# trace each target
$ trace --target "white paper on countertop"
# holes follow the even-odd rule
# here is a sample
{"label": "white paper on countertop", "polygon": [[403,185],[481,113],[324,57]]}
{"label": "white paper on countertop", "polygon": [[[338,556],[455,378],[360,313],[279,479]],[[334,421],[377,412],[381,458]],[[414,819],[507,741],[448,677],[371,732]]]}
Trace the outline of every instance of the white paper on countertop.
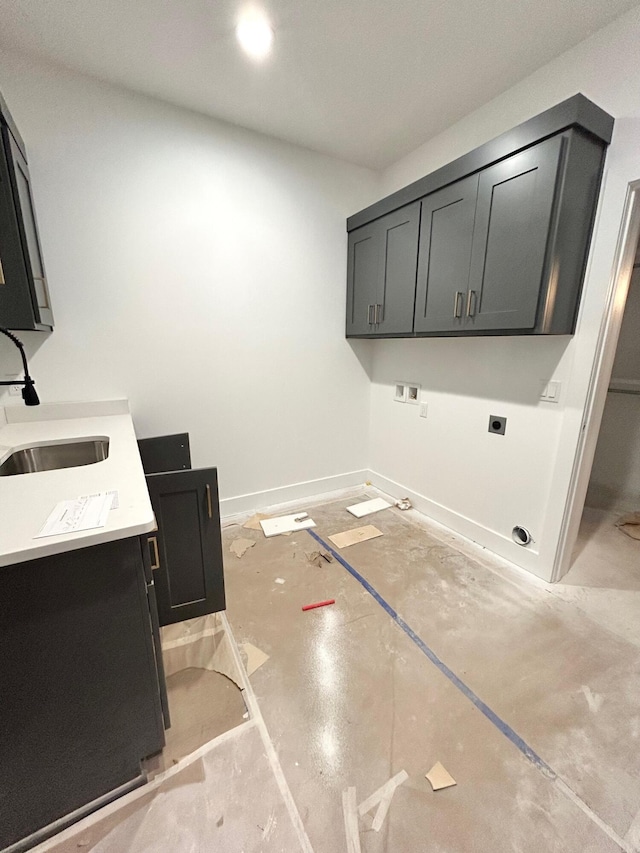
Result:
{"label": "white paper on countertop", "polygon": [[59,502],[50,514],[41,530],[34,538],[41,538],[49,536],[72,533],[91,529],[104,527],[114,498],[114,492],[109,492],[77,497],[79,498]]}

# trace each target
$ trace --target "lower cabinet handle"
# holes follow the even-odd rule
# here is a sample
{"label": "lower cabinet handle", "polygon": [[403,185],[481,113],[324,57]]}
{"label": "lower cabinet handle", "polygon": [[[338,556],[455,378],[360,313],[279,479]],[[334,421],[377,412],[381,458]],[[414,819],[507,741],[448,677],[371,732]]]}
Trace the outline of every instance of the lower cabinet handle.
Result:
{"label": "lower cabinet handle", "polygon": [[371,305],[368,305],[368,324],[371,325],[373,324],[372,317],[372,313],[373,305],[369,304]]}
{"label": "lower cabinet handle", "polygon": [[207,482],[206,487],[207,502],[208,510],[208,516],[210,519],[213,518],[212,506],[211,487]]}
{"label": "lower cabinet handle", "polygon": [[159,554],[158,549],[157,538],[156,536],[148,537],[148,543],[153,544],[154,554],[154,561],[151,566],[151,570],[157,570],[160,566]]}
{"label": "lower cabinet handle", "polygon": [[[468,317],[474,316],[476,308],[476,292],[473,290],[469,290],[467,296],[466,313]],[[471,309],[473,304],[473,310]]]}
{"label": "lower cabinet handle", "polygon": [[454,318],[461,318],[460,303],[460,297],[464,294],[460,291],[456,291],[454,298],[454,307],[453,314]]}
{"label": "lower cabinet handle", "polygon": [[382,305],[380,304],[376,304],[375,306],[374,321],[377,326],[382,320]]}

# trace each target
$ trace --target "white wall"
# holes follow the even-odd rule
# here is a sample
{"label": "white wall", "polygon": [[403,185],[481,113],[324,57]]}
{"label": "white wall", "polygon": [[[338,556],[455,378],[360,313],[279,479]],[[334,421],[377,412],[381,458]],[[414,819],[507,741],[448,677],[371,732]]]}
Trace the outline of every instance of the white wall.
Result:
{"label": "white wall", "polygon": [[[552,575],[600,324],[603,312],[628,181],[640,178],[640,83],[640,11],[639,7],[565,54],[388,169],[382,176],[385,194],[398,189],[573,94],[581,91],[618,119],[609,157],[577,332],[573,338],[442,339],[376,342],[374,346],[371,421],[371,460],[375,482],[411,492],[422,510],[546,579]],[[393,380],[421,382],[423,399],[429,402],[428,419],[419,419],[417,407],[399,405],[393,399]],[[539,402],[540,387],[552,377],[563,382],[560,404]],[[511,530],[516,523],[530,528],[535,541],[525,550],[511,542]],[[487,434],[489,414],[508,416],[506,436],[502,437]]]}
{"label": "white wall", "polygon": [[636,392],[630,394],[611,391],[607,397],[590,478],[587,502],[592,507],[615,510],[640,510],[640,269],[636,269],[631,280],[611,378],[611,387]]}
{"label": "white wall", "polygon": [[[41,401],[129,397],[140,437],[186,430],[191,436],[194,466],[218,465],[222,496],[227,498],[366,468],[369,387],[367,346],[353,347],[344,339],[346,244],[345,217],[378,197],[377,178],[372,172],[5,52],[0,57],[0,87],[27,144],[44,253],[57,326],[53,334],[24,333]],[[0,340],[0,373],[18,372],[17,350]]]}

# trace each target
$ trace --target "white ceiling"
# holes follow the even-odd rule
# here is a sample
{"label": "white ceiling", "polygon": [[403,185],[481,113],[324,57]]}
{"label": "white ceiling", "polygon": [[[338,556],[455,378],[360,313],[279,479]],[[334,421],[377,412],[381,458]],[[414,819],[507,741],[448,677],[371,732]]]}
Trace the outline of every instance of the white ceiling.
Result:
{"label": "white ceiling", "polygon": [[635,5],[637,0],[363,0],[255,0],[267,11],[275,29],[274,51],[269,59],[258,66],[241,54],[232,31],[244,2],[229,0],[1,0],[0,5],[0,45],[38,54],[71,68],[323,152],[375,168],[385,167]]}

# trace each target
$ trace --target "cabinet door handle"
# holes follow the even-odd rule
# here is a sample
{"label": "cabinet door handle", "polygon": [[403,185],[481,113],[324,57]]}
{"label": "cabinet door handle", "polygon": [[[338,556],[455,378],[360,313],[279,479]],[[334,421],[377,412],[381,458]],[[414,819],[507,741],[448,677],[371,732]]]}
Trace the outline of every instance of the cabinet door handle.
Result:
{"label": "cabinet door handle", "polygon": [[382,321],[382,304],[376,304],[375,306],[374,321],[376,325],[380,324]]}
{"label": "cabinet door handle", "polygon": [[373,309],[374,307],[371,303],[368,307],[368,324],[371,325],[373,324],[372,313],[373,315]]}
{"label": "cabinet door handle", "polygon": [[460,299],[463,295],[463,292],[456,290],[454,298],[454,307],[453,314],[454,318],[461,318],[462,314],[461,315]]}
{"label": "cabinet door handle", "polygon": [[476,292],[473,290],[469,290],[467,294],[466,314],[468,318],[474,316],[476,308]]}
{"label": "cabinet door handle", "polygon": [[154,561],[151,566],[151,570],[157,570],[160,566],[159,554],[158,549],[157,538],[156,536],[148,537],[148,543],[153,544],[154,554]]}
{"label": "cabinet door handle", "polygon": [[211,487],[207,482],[206,487],[207,504],[208,510],[208,516],[210,519],[213,518],[212,506]]}

